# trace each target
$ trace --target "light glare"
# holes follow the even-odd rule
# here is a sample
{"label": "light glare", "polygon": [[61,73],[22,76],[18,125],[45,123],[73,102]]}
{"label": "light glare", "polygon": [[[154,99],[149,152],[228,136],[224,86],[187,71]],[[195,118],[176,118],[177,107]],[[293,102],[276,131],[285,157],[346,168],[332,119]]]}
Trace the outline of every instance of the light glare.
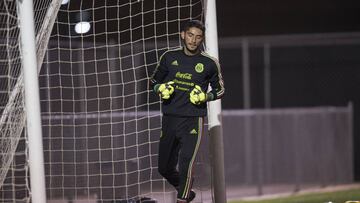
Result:
{"label": "light glare", "polygon": [[89,31],[91,27],[89,22],[78,22],[75,26],[75,32],[79,34],[87,33]]}
{"label": "light glare", "polygon": [[61,6],[62,5],[68,4],[67,3],[71,0],[62,0]]}

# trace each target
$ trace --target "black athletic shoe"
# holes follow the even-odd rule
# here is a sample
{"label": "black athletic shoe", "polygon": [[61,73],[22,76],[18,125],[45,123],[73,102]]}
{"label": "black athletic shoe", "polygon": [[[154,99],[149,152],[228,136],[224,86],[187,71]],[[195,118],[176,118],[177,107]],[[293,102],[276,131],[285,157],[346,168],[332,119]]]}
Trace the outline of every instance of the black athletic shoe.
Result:
{"label": "black athletic shoe", "polygon": [[189,197],[187,198],[187,202],[190,202],[195,199],[196,195],[195,191],[191,190],[189,194]]}
{"label": "black athletic shoe", "polygon": [[179,199],[178,197],[177,202],[178,203],[187,203],[188,201],[184,199]]}

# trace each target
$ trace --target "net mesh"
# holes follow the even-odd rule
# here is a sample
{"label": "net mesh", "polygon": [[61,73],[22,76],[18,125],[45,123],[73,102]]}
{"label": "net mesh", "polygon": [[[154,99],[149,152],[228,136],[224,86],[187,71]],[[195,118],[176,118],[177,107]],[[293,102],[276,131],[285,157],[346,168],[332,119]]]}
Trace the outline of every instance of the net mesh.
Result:
{"label": "net mesh", "polygon": [[[161,202],[173,202],[173,190],[157,173],[157,145],[160,134],[161,120],[159,98],[149,91],[148,80],[154,69],[161,54],[166,50],[181,46],[179,34],[182,23],[190,19],[203,19],[203,3],[199,0],[186,0],[178,1],[162,0],[146,1],[142,0],[130,1],[84,1],[74,0],[60,7],[40,74],[40,88],[43,124],[47,193],[49,201],[72,200],[79,202],[107,202],[129,200],[136,200],[147,197],[156,199]],[[74,26],[81,20],[90,22],[91,28],[89,32],[81,34],[75,33]]]}
{"label": "net mesh", "polygon": [[[25,202],[29,200],[29,190],[27,178],[28,174],[26,139],[26,133],[23,131],[25,123],[23,92],[24,91],[23,82],[21,60],[20,33],[17,4],[17,1],[10,1],[6,0],[0,2],[0,36],[1,40],[0,45],[0,117],[0,153],[1,157],[0,180],[0,197],[3,202]],[[52,24],[47,17],[55,19],[54,12],[48,12],[52,9],[56,9],[55,5],[61,5],[55,1],[45,0],[38,1],[34,1],[35,35],[36,35],[37,57],[40,62],[46,51],[41,48],[41,44],[47,43],[49,36],[45,34],[47,29],[52,29]]]}

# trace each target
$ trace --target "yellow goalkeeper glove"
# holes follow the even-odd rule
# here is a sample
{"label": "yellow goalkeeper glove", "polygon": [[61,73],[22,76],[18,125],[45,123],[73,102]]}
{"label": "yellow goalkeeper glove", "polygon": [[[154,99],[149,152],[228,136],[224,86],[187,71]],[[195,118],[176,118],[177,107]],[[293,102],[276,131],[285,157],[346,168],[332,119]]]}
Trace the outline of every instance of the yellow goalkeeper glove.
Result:
{"label": "yellow goalkeeper glove", "polygon": [[190,99],[191,103],[194,103],[192,104],[198,105],[207,101],[207,97],[206,93],[204,93],[199,85],[195,85],[194,89],[190,92]]}
{"label": "yellow goalkeeper glove", "polygon": [[171,95],[172,95],[174,91],[174,87],[173,86],[174,82],[173,81],[169,81],[169,82],[161,84],[159,86],[157,90],[157,91],[163,100],[164,99],[169,99]]}

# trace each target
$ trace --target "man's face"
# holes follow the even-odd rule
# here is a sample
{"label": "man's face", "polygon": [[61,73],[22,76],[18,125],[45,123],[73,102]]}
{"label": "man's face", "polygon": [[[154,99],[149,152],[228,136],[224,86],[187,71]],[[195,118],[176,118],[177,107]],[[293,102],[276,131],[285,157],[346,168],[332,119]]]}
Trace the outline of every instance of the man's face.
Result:
{"label": "man's face", "polygon": [[185,47],[185,53],[191,55],[197,54],[199,51],[199,47],[203,41],[204,37],[203,33],[201,29],[195,27],[191,27],[186,31],[181,32],[181,38],[183,39]]}

